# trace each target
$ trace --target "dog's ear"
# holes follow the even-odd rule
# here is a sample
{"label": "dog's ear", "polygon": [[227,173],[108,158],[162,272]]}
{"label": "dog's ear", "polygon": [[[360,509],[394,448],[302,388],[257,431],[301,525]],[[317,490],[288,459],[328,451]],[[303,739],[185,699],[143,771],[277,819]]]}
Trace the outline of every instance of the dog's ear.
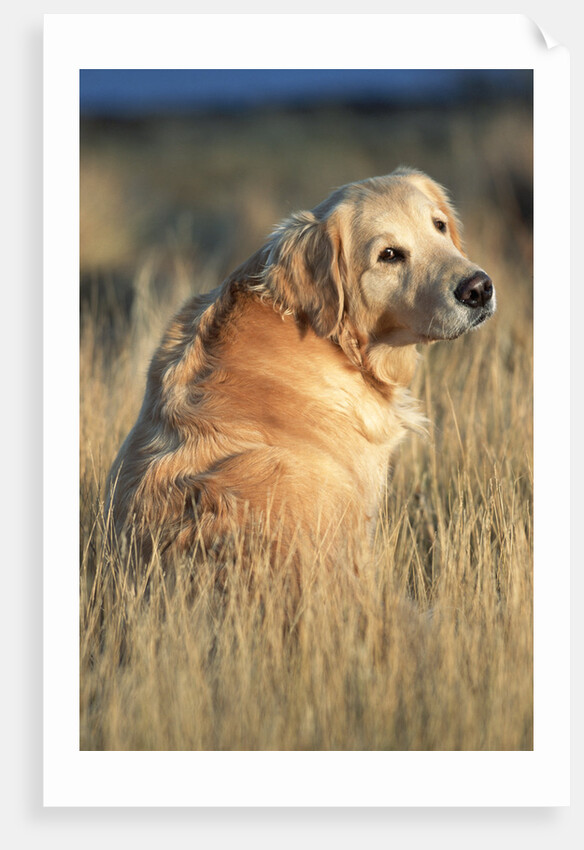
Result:
{"label": "dog's ear", "polygon": [[246,281],[252,290],[271,296],[282,311],[295,315],[300,321],[308,322],[319,336],[326,337],[333,335],[338,328],[343,314],[344,304],[340,239],[331,221],[319,221],[312,212],[300,212],[287,219],[273,232],[265,246],[253,255],[230,276],[231,280]]}
{"label": "dog's ear", "polygon": [[405,176],[424,193],[427,197],[431,199],[447,218],[449,235],[456,248],[466,257],[462,241],[462,229],[460,220],[456,211],[450,200],[446,189],[422,172],[411,169],[403,168],[397,170],[394,174]]}
{"label": "dog's ear", "polygon": [[319,221],[312,212],[301,212],[286,220],[274,233],[271,240],[268,277],[276,297],[286,309],[290,310],[301,319],[307,319],[318,335],[328,338],[337,331],[343,314],[344,306],[341,247],[340,238],[332,220]]}

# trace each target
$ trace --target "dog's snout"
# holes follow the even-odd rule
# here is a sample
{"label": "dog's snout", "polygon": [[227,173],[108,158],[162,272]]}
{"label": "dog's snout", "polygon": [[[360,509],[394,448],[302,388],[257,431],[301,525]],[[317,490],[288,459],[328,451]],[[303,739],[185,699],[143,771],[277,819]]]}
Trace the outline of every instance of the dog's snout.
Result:
{"label": "dog's snout", "polygon": [[491,299],[493,295],[493,285],[491,280],[485,272],[481,271],[477,271],[471,276],[460,282],[454,292],[455,297],[463,304],[473,309],[480,307],[484,307]]}

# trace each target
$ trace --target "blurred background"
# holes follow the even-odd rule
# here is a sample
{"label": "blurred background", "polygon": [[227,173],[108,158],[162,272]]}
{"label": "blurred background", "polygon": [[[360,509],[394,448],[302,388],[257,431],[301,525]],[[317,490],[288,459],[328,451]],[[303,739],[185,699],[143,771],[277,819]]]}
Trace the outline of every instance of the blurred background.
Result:
{"label": "blurred background", "polygon": [[340,184],[388,172],[402,164],[421,169],[448,188],[461,215],[470,256],[494,275],[490,253],[505,257],[507,268],[531,266],[532,185],[532,71],[206,70],[82,70],[80,76],[80,221],[81,305],[104,318],[129,314],[146,268],[149,288],[171,307],[191,291],[211,288],[261,244],[276,223],[293,210],[313,207]]}

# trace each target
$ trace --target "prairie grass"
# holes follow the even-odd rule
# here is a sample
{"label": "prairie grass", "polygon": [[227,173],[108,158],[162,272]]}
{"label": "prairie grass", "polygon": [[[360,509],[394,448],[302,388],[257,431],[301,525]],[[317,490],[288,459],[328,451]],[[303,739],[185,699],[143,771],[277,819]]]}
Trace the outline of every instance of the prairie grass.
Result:
{"label": "prairie grass", "polygon": [[[138,251],[129,312],[115,286],[92,287],[81,316],[80,663],[80,747],[85,750],[511,750],[532,749],[532,363],[530,235],[510,201],[501,206],[494,196],[467,201],[463,215],[469,255],[486,268],[497,286],[498,314],[485,327],[453,343],[439,343],[423,350],[413,388],[430,422],[429,438],[409,437],[396,458],[370,564],[358,577],[341,562],[334,574],[319,569],[318,561],[304,564],[299,594],[285,568],[270,569],[262,540],[253,543],[252,568],[239,540],[225,556],[223,585],[216,583],[217,562],[209,557],[165,575],[155,557],[146,576],[124,570],[123,557],[108,548],[104,490],[106,473],[140,406],[148,361],[171,314],[190,293],[215,287],[220,263],[213,253],[183,251],[184,245],[168,239],[164,247]],[[470,173],[493,138],[478,139],[459,117],[456,141],[471,161],[460,164]],[[397,162],[379,169],[373,141],[361,144],[353,160],[362,171],[343,180],[389,171]],[[276,189],[263,186],[257,221],[281,205],[277,218],[290,211]],[[514,197],[501,150],[497,194]],[[420,140],[408,163],[422,165],[427,152]],[[509,146],[508,157],[515,162],[525,133]],[[347,169],[353,151],[347,141],[339,171]],[[127,250],[133,239],[117,234]]]}

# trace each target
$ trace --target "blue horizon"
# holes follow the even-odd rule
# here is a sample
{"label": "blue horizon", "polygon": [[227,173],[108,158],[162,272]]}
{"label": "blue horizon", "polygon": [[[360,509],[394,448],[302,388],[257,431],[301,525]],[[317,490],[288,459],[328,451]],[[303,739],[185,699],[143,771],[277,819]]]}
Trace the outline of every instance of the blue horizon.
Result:
{"label": "blue horizon", "polygon": [[82,116],[101,115],[133,115],[181,111],[220,110],[229,111],[264,106],[308,105],[324,101],[341,103],[414,104],[437,102],[467,102],[474,99],[494,99],[512,95],[530,98],[532,87],[532,72],[519,70],[339,70],[283,69],[271,70],[249,69],[238,70],[216,69],[181,70],[167,69],[81,69],[80,74],[80,108]]}

